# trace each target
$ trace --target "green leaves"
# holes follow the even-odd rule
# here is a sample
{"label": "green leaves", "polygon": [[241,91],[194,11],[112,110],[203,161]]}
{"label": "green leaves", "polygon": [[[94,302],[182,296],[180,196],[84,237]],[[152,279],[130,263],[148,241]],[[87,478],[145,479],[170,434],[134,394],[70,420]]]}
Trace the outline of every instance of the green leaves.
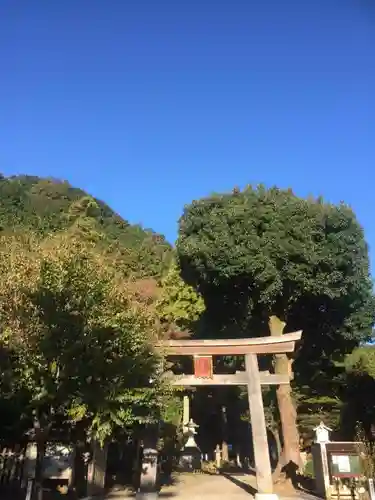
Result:
{"label": "green leaves", "polygon": [[162,322],[173,325],[182,330],[188,330],[192,328],[194,323],[198,320],[205,308],[202,297],[196,293],[194,289],[183,281],[180,275],[180,269],[176,263],[173,261],[168,271],[161,283],[161,289],[159,298],[156,304],[156,309]]}
{"label": "green leaves", "polygon": [[375,348],[372,346],[368,346],[366,347],[360,347],[354,350],[345,360],[345,364],[347,372],[359,375],[367,375],[375,380]]}
{"label": "green leaves", "polygon": [[[158,418],[165,396],[169,390],[159,378],[160,355],[154,351],[153,346],[157,332],[157,319],[152,310],[140,301],[136,301],[132,291],[97,249],[67,234],[58,234],[39,242],[28,238],[6,237],[0,238],[0,246],[2,273],[0,283],[0,325],[3,332],[1,346],[7,352],[8,366],[2,365],[11,375],[13,397],[26,396],[29,415],[35,412],[51,425],[62,419],[70,422],[85,421],[95,436],[102,440],[113,431],[116,426],[127,426]],[[148,383],[151,378],[155,380],[155,384]]]}
{"label": "green leaves", "polygon": [[[202,295],[206,307],[202,319],[205,336],[240,337],[268,335],[268,317],[274,314],[287,323],[287,331],[303,329],[303,337],[294,366],[297,388],[308,387],[307,391],[301,389],[300,410],[308,412],[307,407],[321,408],[322,413],[334,407],[342,396],[344,382],[338,380],[333,383],[338,371],[336,363],[361,342],[371,337],[375,316],[375,305],[372,282],[369,271],[368,250],[363,231],[352,210],[343,204],[334,205],[319,199],[300,199],[289,190],[250,186],[241,192],[219,195],[196,201],[186,207],[180,220],[177,253],[183,279]],[[335,401],[329,401],[333,391]]]}
{"label": "green leaves", "polygon": [[352,211],[344,205],[335,206],[318,200],[297,198],[290,192],[273,188],[268,190],[261,186],[256,189],[249,187],[241,193],[220,195],[194,202],[186,208],[181,218],[177,248],[183,278],[203,295],[207,308],[206,318],[217,329],[237,335],[249,334],[249,328],[254,328],[253,336],[266,331],[265,323],[269,315],[275,314],[284,319],[290,328],[304,328],[304,341],[320,338],[325,340],[324,351],[335,351],[335,344],[341,337],[363,339],[370,335],[375,315],[375,307],[370,276],[367,248],[362,231]]}
{"label": "green leaves", "polygon": [[100,247],[100,251],[106,253],[111,260],[116,262],[116,266],[124,275],[140,277],[151,276],[159,277],[168,266],[172,253],[171,247],[162,236],[136,225],[131,225],[112,210],[104,203],[95,199],[80,189],[74,188],[67,183],[53,179],[45,179],[32,176],[15,176],[10,178],[0,177],[0,227],[3,233],[8,231],[31,232],[43,238],[52,232],[67,231],[79,239]]}
{"label": "green leaves", "polygon": [[[81,421],[102,439],[118,425],[132,425],[136,422],[157,419],[170,396],[170,390],[166,383],[159,383],[158,365],[161,357],[152,349],[160,330],[153,306],[154,297],[145,298],[131,287],[150,275],[155,283],[169,266],[172,250],[164,238],[137,225],[133,226],[116,214],[104,203],[71,186],[66,182],[27,176],[0,179],[0,387],[2,396],[18,402],[11,407],[24,409],[25,425],[30,425],[31,417],[35,412],[50,425]],[[156,380],[150,387],[149,378]]]}

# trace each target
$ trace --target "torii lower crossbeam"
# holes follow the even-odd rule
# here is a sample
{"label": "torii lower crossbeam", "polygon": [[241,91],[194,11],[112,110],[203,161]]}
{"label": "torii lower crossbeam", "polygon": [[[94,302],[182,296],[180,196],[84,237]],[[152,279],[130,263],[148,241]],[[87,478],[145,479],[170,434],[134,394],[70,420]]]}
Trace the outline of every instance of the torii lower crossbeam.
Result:
{"label": "torii lower crossbeam", "polygon": [[[235,374],[215,374],[210,378],[198,378],[194,375],[189,375],[175,376],[173,383],[174,386],[184,387],[195,386],[217,386],[222,385],[226,386],[231,385],[248,385],[248,377],[247,372],[238,372]],[[260,371],[259,374],[260,385],[286,385],[290,383],[290,377],[286,375],[274,374],[267,372]]]}

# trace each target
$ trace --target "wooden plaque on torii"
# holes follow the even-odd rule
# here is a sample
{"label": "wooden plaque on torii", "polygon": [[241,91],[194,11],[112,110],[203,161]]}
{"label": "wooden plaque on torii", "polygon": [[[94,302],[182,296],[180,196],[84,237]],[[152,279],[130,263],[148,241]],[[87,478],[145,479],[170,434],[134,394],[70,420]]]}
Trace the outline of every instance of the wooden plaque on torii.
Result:
{"label": "wooden plaque on torii", "polygon": [[207,356],[195,355],[194,358],[194,376],[199,379],[206,379],[211,380],[213,377],[213,361],[212,356]]}

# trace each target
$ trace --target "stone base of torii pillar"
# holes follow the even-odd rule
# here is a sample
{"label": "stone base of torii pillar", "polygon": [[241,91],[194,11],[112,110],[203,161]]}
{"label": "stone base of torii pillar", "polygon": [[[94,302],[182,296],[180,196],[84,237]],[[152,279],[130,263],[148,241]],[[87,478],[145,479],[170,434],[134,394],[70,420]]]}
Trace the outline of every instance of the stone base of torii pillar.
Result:
{"label": "stone base of torii pillar", "polygon": [[279,500],[279,496],[277,494],[271,493],[270,494],[264,493],[256,493],[254,498],[256,499],[254,500]]}

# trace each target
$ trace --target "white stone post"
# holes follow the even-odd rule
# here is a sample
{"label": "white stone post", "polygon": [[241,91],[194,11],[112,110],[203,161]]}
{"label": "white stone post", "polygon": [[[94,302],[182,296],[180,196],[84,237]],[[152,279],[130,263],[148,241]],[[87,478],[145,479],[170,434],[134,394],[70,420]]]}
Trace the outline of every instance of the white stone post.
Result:
{"label": "white stone post", "polygon": [[188,431],[188,427],[187,427],[190,420],[190,402],[189,397],[188,395],[184,395],[183,398],[183,432],[185,435]]}
{"label": "white stone post", "polygon": [[219,445],[217,445],[215,451],[215,461],[217,469],[220,469],[221,465],[221,450]]}
{"label": "white stone post", "polygon": [[326,444],[329,443],[329,432],[332,430],[326,426],[321,422],[314,430],[316,435],[314,444],[312,447],[312,452],[314,468],[316,488],[316,493],[324,498],[329,499],[331,495],[331,490],[329,470],[328,459],[327,455]]}

